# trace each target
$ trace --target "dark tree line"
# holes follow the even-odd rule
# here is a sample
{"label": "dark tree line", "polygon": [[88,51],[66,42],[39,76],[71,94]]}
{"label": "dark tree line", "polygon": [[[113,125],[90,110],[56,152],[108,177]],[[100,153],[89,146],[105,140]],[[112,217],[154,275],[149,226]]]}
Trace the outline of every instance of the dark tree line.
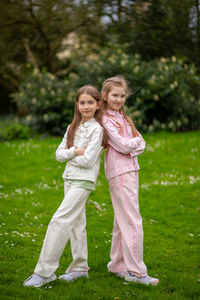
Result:
{"label": "dark tree line", "polygon": [[73,32],[76,38],[74,42],[78,40],[80,45],[87,45],[83,50],[83,56],[94,52],[98,54],[98,49],[106,48],[112,44],[122,45],[125,52],[129,54],[139,53],[144,60],[150,60],[156,57],[173,55],[185,57],[186,61],[195,63],[199,69],[200,63],[200,0],[151,0],[147,1],[137,0],[113,0],[109,1],[101,0],[68,0],[1,0],[0,5],[0,91],[1,103],[5,103],[4,99],[8,98],[8,94],[18,89],[23,77],[27,61],[36,68],[40,69],[44,67],[49,71],[59,76],[73,70],[73,59],[69,57],[64,61],[60,60],[58,54],[65,50],[74,49],[73,41],[69,44],[69,38]]}

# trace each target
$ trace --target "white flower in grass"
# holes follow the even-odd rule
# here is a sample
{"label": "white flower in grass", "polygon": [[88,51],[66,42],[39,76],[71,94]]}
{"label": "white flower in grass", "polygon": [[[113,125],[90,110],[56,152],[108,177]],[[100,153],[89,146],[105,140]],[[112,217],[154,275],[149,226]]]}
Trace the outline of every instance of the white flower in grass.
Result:
{"label": "white flower in grass", "polygon": [[147,145],[146,147],[147,151],[154,152],[154,148],[148,144]]}
{"label": "white flower in grass", "polygon": [[22,190],[20,189],[16,189],[15,192],[21,195],[22,194]]}
{"label": "white flower in grass", "polygon": [[190,233],[187,234],[192,237],[194,236],[194,234]]}
{"label": "white flower in grass", "polygon": [[154,223],[158,223],[158,221],[153,219],[150,219],[149,222],[150,224]]}
{"label": "white flower in grass", "polygon": [[149,185],[147,184],[141,184],[141,188],[146,189],[144,190],[149,190]]}

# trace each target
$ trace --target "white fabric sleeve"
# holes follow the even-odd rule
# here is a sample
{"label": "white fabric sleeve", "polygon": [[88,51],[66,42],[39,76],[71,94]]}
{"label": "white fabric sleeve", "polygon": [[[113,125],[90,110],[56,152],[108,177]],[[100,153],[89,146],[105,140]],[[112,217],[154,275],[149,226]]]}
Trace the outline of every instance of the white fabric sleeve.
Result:
{"label": "white fabric sleeve", "polygon": [[74,165],[79,167],[88,168],[92,167],[96,161],[98,157],[101,153],[103,149],[102,144],[103,129],[102,128],[98,128],[94,130],[91,136],[90,140],[84,153],[84,155],[79,156],[75,156],[74,158],[70,160],[70,164]]}
{"label": "white fabric sleeve", "polygon": [[73,146],[68,149],[66,148],[67,146],[67,134],[69,127],[69,125],[67,129],[67,130],[64,136],[62,141],[58,147],[56,151],[56,159],[60,162],[65,162],[72,159],[74,157],[75,157],[74,151],[75,147],[76,146]]}

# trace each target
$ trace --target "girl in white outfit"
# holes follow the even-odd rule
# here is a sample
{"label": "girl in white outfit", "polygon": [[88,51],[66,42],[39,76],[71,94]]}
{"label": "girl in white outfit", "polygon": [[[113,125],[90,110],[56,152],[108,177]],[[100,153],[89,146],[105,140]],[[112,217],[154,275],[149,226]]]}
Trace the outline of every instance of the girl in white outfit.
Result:
{"label": "girl in white outfit", "polygon": [[94,87],[88,85],[80,88],[76,96],[74,118],[71,125],[69,125],[63,139],[56,152],[56,157],[59,162],[68,162],[63,174],[64,184],[64,199],[58,209],[53,216],[49,224],[41,252],[33,274],[24,283],[25,286],[39,287],[56,279],[55,272],[59,265],[59,261],[62,254],[69,239],[71,243],[71,248],[73,259],[71,264],[64,275],[59,276],[59,279],[69,281],[82,277],[88,278],[88,257],[86,229],[85,203],[91,191],[95,189],[95,185],[99,171],[100,163],[100,157],[105,141],[105,135],[101,123],[100,95]]}

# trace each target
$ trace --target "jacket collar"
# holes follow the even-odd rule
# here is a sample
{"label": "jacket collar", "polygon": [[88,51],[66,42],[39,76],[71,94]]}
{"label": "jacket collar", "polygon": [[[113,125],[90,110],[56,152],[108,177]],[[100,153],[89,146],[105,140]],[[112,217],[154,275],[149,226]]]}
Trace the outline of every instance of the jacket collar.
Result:
{"label": "jacket collar", "polygon": [[107,113],[112,116],[117,116],[115,117],[119,116],[123,116],[122,115],[120,112],[112,110],[107,110]]}
{"label": "jacket collar", "polygon": [[81,121],[81,123],[79,123],[85,127],[87,127],[95,123],[96,122],[95,118],[93,118],[85,122]]}

